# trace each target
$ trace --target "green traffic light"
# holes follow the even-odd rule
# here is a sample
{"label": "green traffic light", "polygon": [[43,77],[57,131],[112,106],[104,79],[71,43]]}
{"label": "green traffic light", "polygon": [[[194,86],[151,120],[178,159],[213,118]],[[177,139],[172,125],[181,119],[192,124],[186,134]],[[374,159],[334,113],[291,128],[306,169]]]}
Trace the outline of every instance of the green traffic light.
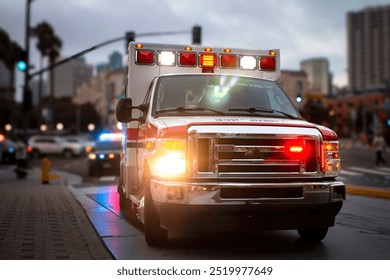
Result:
{"label": "green traffic light", "polygon": [[18,70],[21,71],[25,71],[27,69],[27,65],[25,61],[18,61],[16,65]]}

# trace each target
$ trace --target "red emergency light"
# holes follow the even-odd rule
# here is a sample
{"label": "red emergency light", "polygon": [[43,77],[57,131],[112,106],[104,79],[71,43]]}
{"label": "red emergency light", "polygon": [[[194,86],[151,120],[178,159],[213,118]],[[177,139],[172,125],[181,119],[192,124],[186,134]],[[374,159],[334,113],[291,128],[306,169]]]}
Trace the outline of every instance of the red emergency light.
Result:
{"label": "red emergency light", "polygon": [[305,151],[305,147],[304,140],[302,139],[297,139],[295,140],[290,140],[286,142],[285,147],[285,152],[289,158],[295,159],[299,159],[303,160],[306,157],[307,151]]}
{"label": "red emergency light", "polygon": [[211,53],[202,53],[204,54],[200,54],[199,59],[199,63],[200,67],[205,68],[214,68],[216,65],[216,55]]}
{"label": "red emergency light", "polygon": [[220,67],[223,68],[237,68],[237,59],[236,55],[224,54],[222,55],[220,55]]}
{"label": "red emergency light", "polygon": [[182,66],[187,66],[192,67],[196,66],[196,53],[190,52],[184,52],[179,54],[179,65]]}
{"label": "red emergency light", "polygon": [[260,57],[259,60],[260,69],[263,70],[269,70],[271,71],[276,69],[276,64],[275,57],[268,57],[264,56],[266,57]]}
{"label": "red emergency light", "polygon": [[136,53],[136,63],[138,64],[149,65],[153,65],[154,63],[154,52],[150,50],[138,50]]}

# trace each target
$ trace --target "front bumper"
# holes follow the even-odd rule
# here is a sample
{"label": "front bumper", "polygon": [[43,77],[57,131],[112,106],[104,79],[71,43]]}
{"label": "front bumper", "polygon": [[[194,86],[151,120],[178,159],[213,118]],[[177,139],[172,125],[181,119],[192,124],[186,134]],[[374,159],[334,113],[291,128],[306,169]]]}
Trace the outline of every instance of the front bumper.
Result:
{"label": "front bumper", "polygon": [[345,195],[345,185],[338,181],[306,183],[277,183],[273,184],[259,183],[206,183],[168,182],[156,180],[151,180],[151,192],[155,207],[160,219],[160,225],[164,228],[175,230],[204,231],[234,231],[248,228],[262,230],[317,228],[333,226],[336,215],[340,211]]}

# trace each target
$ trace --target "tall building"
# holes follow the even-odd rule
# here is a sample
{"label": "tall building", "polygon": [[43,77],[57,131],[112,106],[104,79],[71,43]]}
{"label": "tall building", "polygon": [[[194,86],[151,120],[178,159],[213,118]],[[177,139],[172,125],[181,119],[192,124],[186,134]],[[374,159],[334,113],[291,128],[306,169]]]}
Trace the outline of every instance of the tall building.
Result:
{"label": "tall building", "polygon": [[325,58],[312,58],[305,60],[301,61],[301,70],[305,72],[307,75],[309,86],[309,91],[323,95],[332,95],[331,88],[332,90],[331,83],[331,76],[329,70],[329,61]]}
{"label": "tall building", "polygon": [[83,82],[87,81],[92,77],[93,71],[93,66],[87,64],[83,58],[79,58],[70,61],[64,64],[59,66],[54,69],[55,74],[54,79],[54,97],[57,98],[68,97],[73,98],[76,94],[76,90]]}
{"label": "tall building", "polygon": [[351,90],[357,92],[381,90],[386,89],[386,84],[389,85],[390,79],[390,5],[376,7],[368,7],[360,11],[347,13],[348,51],[348,77]]}
{"label": "tall building", "polygon": [[123,58],[122,54],[117,51],[114,51],[109,57],[109,62],[107,63],[101,63],[97,65],[97,74],[98,74],[102,71],[111,71],[124,68],[123,67]]}

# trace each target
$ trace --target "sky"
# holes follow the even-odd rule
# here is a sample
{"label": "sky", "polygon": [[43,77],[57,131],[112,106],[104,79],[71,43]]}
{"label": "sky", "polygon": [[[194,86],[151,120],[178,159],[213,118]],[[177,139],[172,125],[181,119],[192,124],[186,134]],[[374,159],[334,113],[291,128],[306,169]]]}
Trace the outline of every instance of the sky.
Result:
{"label": "sky", "polygon": [[[339,86],[347,85],[347,56],[346,13],[352,11],[358,11],[370,6],[378,6],[390,4],[388,0],[267,0],[109,0],[33,0],[31,4],[31,27],[45,21],[52,25],[57,35],[64,42],[60,52],[63,57],[67,57],[107,40],[123,36],[128,31],[135,31],[136,41],[179,44],[190,44],[192,40],[191,30],[194,25],[200,25],[202,29],[202,45],[213,47],[222,47],[260,49],[281,49],[281,70],[300,70],[300,62],[306,59],[324,57],[329,60],[330,71],[333,75],[333,83]],[[7,31],[12,39],[24,47],[26,0],[0,0],[0,27]],[[125,42],[121,41],[85,55],[86,63],[95,64],[108,62],[108,57],[114,50],[125,54]],[[167,31],[189,31],[186,33],[177,35],[144,37],[136,34]],[[39,70],[39,54],[35,47],[36,41],[32,38],[30,59],[36,70]]]}

